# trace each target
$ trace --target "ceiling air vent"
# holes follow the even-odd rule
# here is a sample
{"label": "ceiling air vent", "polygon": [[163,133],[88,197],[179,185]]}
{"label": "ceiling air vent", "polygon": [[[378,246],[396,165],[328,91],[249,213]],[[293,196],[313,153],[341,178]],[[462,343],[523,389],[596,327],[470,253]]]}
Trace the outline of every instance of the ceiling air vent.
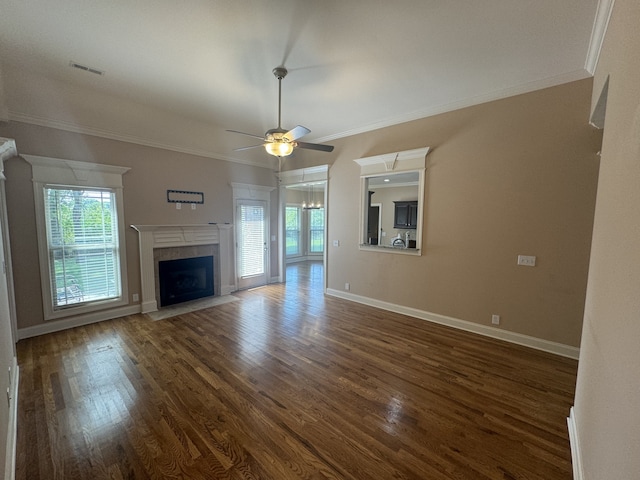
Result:
{"label": "ceiling air vent", "polygon": [[91,73],[99,75],[104,75],[104,71],[103,71],[90,67],[77,63],[73,61],[70,61],[69,65],[74,68],[82,70]]}

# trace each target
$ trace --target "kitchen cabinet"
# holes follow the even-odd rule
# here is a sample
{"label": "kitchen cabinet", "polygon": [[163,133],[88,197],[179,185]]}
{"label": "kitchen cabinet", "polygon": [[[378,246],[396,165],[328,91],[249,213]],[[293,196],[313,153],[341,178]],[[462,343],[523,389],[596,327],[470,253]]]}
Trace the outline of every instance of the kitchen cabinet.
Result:
{"label": "kitchen cabinet", "polygon": [[394,201],[394,228],[405,229],[417,229],[418,201]]}

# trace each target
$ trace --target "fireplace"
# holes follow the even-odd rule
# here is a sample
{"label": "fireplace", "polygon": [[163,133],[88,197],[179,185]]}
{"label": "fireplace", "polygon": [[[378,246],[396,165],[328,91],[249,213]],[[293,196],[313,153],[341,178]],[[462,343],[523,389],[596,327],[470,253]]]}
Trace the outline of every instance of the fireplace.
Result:
{"label": "fireplace", "polygon": [[208,224],[204,225],[131,225],[139,234],[141,286],[141,313],[157,312],[160,301],[159,263],[165,261],[206,256],[214,256],[212,264],[214,295],[227,295],[236,290],[233,246],[233,225],[227,225]]}
{"label": "fireplace", "polygon": [[160,306],[166,306],[214,295],[214,256],[209,256],[160,261],[158,266],[160,298]]}

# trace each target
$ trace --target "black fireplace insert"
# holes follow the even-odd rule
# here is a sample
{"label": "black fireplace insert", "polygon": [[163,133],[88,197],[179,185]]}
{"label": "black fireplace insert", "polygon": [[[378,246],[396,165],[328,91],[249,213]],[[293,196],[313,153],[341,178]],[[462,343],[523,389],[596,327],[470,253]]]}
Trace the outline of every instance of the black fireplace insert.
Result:
{"label": "black fireplace insert", "polygon": [[164,261],[159,261],[160,306],[166,306],[214,295],[214,277],[213,273],[214,261],[213,256],[196,257]]}

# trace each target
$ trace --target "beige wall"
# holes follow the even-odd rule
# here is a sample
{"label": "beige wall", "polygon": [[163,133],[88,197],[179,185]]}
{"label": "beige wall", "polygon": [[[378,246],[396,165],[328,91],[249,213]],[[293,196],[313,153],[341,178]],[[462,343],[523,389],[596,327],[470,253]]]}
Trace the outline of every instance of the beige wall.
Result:
{"label": "beige wall", "polygon": [[[502,315],[502,329],[576,347],[580,341],[598,169],[599,133],[588,125],[592,80],[585,80],[468,108],[335,141],[338,157],[329,172],[328,257],[328,288],[342,290],[346,281],[350,283],[350,293],[490,326],[492,313]],[[360,171],[353,159],[428,146],[433,148],[427,159],[422,256],[417,257],[358,250],[359,195],[358,186]],[[516,266],[518,254],[538,256],[535,268]],[[332,240],[340,240],[340,247],[332,247]]]}
{"label": "beige wall", "polygon": [[594,83],[594,105],[598,98],[606,78],[610,76],[597,200],[579,369],[574,411],[585,480],[616,479],[640,479],[640,471],[640,264],[640,55],[640,3],[634,0],[616,0],[596,72]]}
{"label": "beige wall", "polygon": [[[275,175],[271,170],[190,155],[48,128],[12,122],[0,126],[0,136],[14,139],[19,153],[131,167],[124,177],[125,225],[138,224],[201,224],[211,222],[234,223],[232,182],[271,186],[276,187]],[[31,168],[27,162],[19,158],[6,161],[5,170],[7,178],[7,198],[16,295],[18,327],[23,328],[43,324],[43,319]],[[127,269],[130,298],[132,293],[140,293],[139,259],[137,234],[133,229],[126,227]],[[204,192],[205,203],[192,210],[186,205],[180,210],[166,200],[166,189],[188,190]],[[277,234],[277,189],[273,190],[271,202],[271,234]],[[271,276],[277,276],[277,248],[271,248]]]}

